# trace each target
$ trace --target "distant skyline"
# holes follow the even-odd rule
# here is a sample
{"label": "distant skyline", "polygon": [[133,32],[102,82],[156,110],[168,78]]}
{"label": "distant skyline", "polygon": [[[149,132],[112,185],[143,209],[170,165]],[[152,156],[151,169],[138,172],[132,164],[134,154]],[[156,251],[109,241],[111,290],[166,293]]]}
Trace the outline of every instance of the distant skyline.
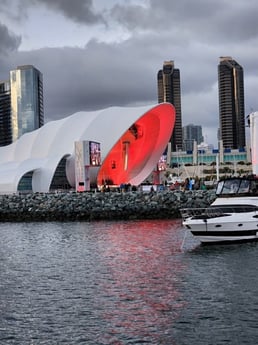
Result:
{"label": "distant skyline", "polygon": [[8,79],[9,71],[20,65],[32,64],[43,73],[44,90],[45,122],[62,118],[81,110],[91,110],[113,106],[128,106],[158,103],[156,75],[165,60],[173,60],[181,75],[182,111],[182,125],[194,124],[202,126],[205,141],[217,147],[217,130],[219,121],[218,94],[218,72],[219,56],[231,56],[244,68],[245,108],[246,115],[258,109],[257,93],[258,89],[258,31],[256,15],[258,10],[257,0],[237,0],[228,3],[223,0],[182,0],[176,3],[169,0],[78,0],[69,2],[61,0],[1,0],[0,7],[0,80]]}

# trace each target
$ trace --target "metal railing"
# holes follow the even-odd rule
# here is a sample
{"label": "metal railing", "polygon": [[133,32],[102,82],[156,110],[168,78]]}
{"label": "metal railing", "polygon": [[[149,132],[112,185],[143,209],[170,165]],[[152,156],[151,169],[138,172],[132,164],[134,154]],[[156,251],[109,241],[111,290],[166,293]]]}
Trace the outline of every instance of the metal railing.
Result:
{"label": "metal railing", "polygon": [[242,213],[253,212],[258,213],[258,207],[254,205],[223,205],[222,207],[216,206],[209,207],[205,208],[186,208],[180,209],[180,212],[183,220],[192,217],[190,218],[199,219],[204,219],[220,217],[229,215],[233,213]]}

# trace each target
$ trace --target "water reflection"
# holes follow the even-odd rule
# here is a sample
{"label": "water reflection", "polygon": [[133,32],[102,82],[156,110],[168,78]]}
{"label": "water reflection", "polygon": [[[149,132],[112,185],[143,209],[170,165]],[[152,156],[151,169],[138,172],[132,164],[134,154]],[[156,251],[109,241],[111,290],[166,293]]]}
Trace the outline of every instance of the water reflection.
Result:
{"label": "water reflection", "polygon": [[[107,344],[123,344],[126,339],[136,344],[141,340],[151,344],[168,344],[168,336],[171,332],[174,320],[185,303],[181,298],[179,291],[181,276],[185,268],[180,257],[181,253],[180,248],[182,239],[181,235],[177,235],[178,223],[166,221],[139,221],[130,223],[115,223],[110,226],[105,237],[105,244],[103,248],[103,264],[108,266],[110,277],[102,286],[103,319],[106,325],[105,334],[105,340]],[[169,343],[173,345],[171,337]]]}
{"label": "water reflection", "polygon": [[175,344],[173,332],[175,322],[186,307],[183,285],[189,262],[183,259],[185,253],[181,251],[183,233],[179,231],[180,221],[160,221],[51,223],[8,224],[0,225],[1,240],[0,245],[0,305],[1,309],[0,320],[0,344],[13,345],[42,344],[46,345],[63,344],[73,345],[122,344]]}
{"label": "water reflection", "polygon": [[162,344],[169,345],[246,344],[251,345],[256,344],[258,335],[256,324],[256,317],[258,308],[257,273],[258,247],[256,243],[221,246],[201,246],[190,234],[186,239],[182,250],[184,232],[180,226],[180,221],[160,221],[103,222],[0,224],[0,344],[7,345],[101,345]]}

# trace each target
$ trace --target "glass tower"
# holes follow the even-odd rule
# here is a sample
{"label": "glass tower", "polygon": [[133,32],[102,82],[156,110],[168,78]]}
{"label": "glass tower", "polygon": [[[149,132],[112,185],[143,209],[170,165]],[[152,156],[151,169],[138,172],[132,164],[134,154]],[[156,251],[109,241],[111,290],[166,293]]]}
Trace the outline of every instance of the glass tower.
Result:
{"label": "glass tower", "polygon": [[25,65],[23,66],[18,66],[16,70],[10,71],[11,108],[11,119],[12,137],[12,141],[16,140],[25,133],[30,132],[44,125],[43,95],[43,80],[42,73],[33,66],[31,65]]}
{"label": "glass tower", "polygon": [[223,142],[224,148],[237,149],[244,148],[246,144],[245,133],[244,86],[244,77],[243,68],[231,57],[220,57],[220,62],[218,66],[218,78],[219,100],[219,109],[220,131],[220,138]]}
{"label": "glass tower", "polygon": [[178,149],[182,149],[182,126],[181,103],[181,97],[180,74],[180,70],[174,67],[174,61],[165,61],[163,65],[163,69],[158,71],[157,79],[158,85],[158,102],[160,103],[164,102],[168,102],[174,105],[176,112],[176,120],[174,130],[170,140],[171,144],[172,151],[177,151]]}
{"label": "glass tower", "polygon": [[9,81],[3,81],[5,82],[0,82],[0,146],[4,146],[8,145],[12,143],[11,119],[11,100],[10,89],[10,85]]}

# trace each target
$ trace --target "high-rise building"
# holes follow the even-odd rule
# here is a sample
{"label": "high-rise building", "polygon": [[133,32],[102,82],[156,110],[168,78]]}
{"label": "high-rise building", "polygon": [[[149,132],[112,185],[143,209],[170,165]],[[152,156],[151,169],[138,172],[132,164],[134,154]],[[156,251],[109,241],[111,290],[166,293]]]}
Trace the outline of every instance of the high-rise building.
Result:
{"label": "high-rise building", "polygon": [[176,118],[174,130],[172,135],[170,139],[172,151],[177,151],[178,149],[182,149],[183,144],[182,135],[182,126],[181,103],[181,97],[180,74],[180,70],[174,67],[174,61],[165,61],[163,65],[163,69],[158,71],[157,77],[158,85],[158,102],[160,103],[164,102],[168,102],[174,105],[176,112]]}
{"label": "high-rise building", "polygon": [[219,99],[219,110],[220,132],[220,138],[223,142],[224,148],[239,149],[244,148],[246,144],[245,133],[245,116],[244,93],[244,77],[243,68],[231,57],[220,57],[220,62],[218,66],[218,77]]}
{"label": "high-rise building", "polygon": [[16,140],[25,133],[30,132],[44,125],[43,93],[43,80],[42,73],[33,66],[31,65],[25,65],[23,66],[18,66],[17,69],[10,71],[10,81],[11,103],[11,121],[12,141]]}
{"label": "high-rise building", "polygon": [[183,136],[184,150],[187,151],[191,151],[193,150],[193,146],[194,140],[197,144],[201,144],[202,143],[204,139],[202,133],[202,126],[190,124],[183,127]]}
{"label": "high-rise building", "polygon": [[16,70],[10,71],[10,80],[2,82],[0,82],[0,146],[5,146],[10,144],[19,138],[24,133],[30,132],[44,125],[43,93],[43,88],[42,73],[33,66],[31,65],[26,65],[24,66],[18,66]]}
{"label": "high-rise building", "polygon": [[10,144],[18,139],[22,135],[25,133],[30,132],[41,127],[44,123],[43,96],[43,82],[42,73],[33,66],[31,65],[25,65],[23,66],[18,66],[17,69],[10,71],[10,80],[2,82],[0,82],[0,146],[4,146]]}
{"label": "high-rise building", "polygon": [[5,82],[0,82],[0,146],[4,146],[8,145],[12,143],[11,119],[11,100],[10,89],[10,85],[9,81],[3,81]]}

